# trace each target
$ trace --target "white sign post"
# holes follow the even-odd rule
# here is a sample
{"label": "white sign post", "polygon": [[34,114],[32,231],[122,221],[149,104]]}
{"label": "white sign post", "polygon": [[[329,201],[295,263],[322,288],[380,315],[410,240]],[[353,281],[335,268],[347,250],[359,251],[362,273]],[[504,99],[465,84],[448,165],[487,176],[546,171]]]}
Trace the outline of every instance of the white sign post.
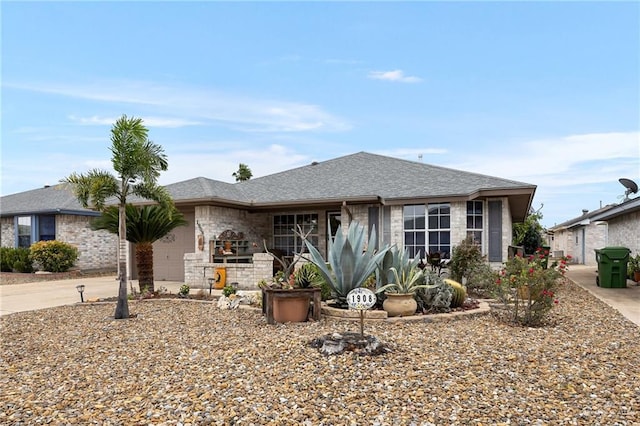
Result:
{"label": "white sign post", "polygon": [[364,337],[364,312],[374,306],[377,300],[376,294],[366,288],[359,287],[352,290],[348,293],[347,298],[349,309],[358,310],[360,314],[360,331],[361,337]]}

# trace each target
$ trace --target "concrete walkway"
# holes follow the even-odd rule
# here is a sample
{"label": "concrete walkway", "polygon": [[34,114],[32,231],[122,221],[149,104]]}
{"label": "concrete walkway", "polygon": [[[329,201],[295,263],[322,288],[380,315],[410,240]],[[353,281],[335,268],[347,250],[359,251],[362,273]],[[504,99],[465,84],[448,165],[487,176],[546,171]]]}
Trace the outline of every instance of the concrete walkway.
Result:
{"label": "concrete walkway", "polygon": [[[103,277],[49,281],[7,285],[0,285],[0,316],[17,312],[28,311],[71,304],[80,302],[80,293],[76,290],[76,285],[85,284],[85,289],[83,295],[85,301],[92,299],[118,296],[119,283],[115,276]],[[157,290],[163,287],[169,292],[176,294],[183,282],[161,281],[155,281],[154,285]],[[138,291],[138,280],[132,280],[128,286],[127,292],[131,294],[131,284]]]}
{"label": "concrete walkway", "polygon": [[596,283],[597,272],[597,268],[593,266],[577,265],[570,265],[566,276],[574,282],[617,310],[624,316],[631,321],[640,326],[640,286],[631,280],[627,280],[627,288],[608,288],[598,287]]}
{"label": "concrete walkway", "polygon": [[[35,310],[80,302],[80,295],[76,289],[77,284],[85,284],[84,300],[117,296],[118,290],[118,283],[115,276],[81,279],[39,282],[10,285],[0,285],[0,316],[16,312]],[[580,265],[570,265],[567,277],[577,284],[617,310],[629,320],[640,326],[640,286],[630,280],[627,281],[627,288],[603,288],[596,285],[597,272],[595,267]],[[170,293],[177,293],[183,282],[161,281],[155,281],[156,290],[164,286]],[[131,282],[137,290],[139,283],[135,280]],[[192,291],[200,289],[195,287]]]}

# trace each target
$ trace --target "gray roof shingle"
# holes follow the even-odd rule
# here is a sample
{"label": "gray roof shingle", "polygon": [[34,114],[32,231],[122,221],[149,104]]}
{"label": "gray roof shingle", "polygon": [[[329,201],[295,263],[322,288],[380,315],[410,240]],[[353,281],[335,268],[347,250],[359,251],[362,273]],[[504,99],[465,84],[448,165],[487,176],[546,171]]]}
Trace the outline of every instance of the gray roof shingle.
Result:
{"label": "gray roof shingle", "polygon": [[246,200],[258,203],[287,202],[376,197],[380,197],[386,200],[414,198],[428,198],[454,196],[467,196],[482,190],[515,189],[534,189],[535,185],[494,177],[363,152],[357,153],[238,183]]}
{"label": "gray roof shingle", "polygon": [[0,216],[8,216],[38,214],[69,214],[94,216],[100,214],[90,209],[83,208],[71,190],[64,184],[59,184],[5,196],[0,198]]}
{"label": "gray roof shingle", "polygon": [[[519,205],[517,216],[527,215],[526,209],[531,203],[536,186],[511,180],[363,152],[349,155],[237,183],[228,183],[201,177],[166,185],[167,189],[177,204],[190,203],[215,203],[256,208],[290,204],[337,203],[343,201],[358,200],[363,201],[381,199],[388,201],[413,199],[471,197],[484,191],[507,191]],[[50,211],[65,210],[88,213],[92,210],[83,209],[69,190],[58,186],[34,190],[3,197],[0,201],[0,211],[3,216]],[[132,197],[127,201],[135,203],[146,203],[141,199]]]}

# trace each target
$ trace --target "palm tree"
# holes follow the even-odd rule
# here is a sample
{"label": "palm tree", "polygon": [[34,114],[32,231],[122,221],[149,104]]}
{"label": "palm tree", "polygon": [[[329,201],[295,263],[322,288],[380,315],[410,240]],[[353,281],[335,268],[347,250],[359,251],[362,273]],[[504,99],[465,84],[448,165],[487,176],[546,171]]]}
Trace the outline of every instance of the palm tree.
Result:
{"label": "palm tree", "polygon": [[[166,235],[178,226],[184,226],[188,224],[183,215],[173,207],[167,208],[160,205],[147,205],[139,208],[127,203],[126,214],[127,241],[136,244],[135,251],[140,292],[154,292],[153,257],[153,243]],[[91,228],[95,230],[105,230],[118,235],[119,208],[115,206],[111,206],[103,211],[102,215],[92,221]]]}
{"label": "palm tree", "polygon": [[238,171],[234,172],[232,175],[236,180],[236,182],[240,182],[248,180],[252,177],[252,173],[250,169],[247,164],[241,163],[240,162]]}
{"label": "palm tree", "polygon": [[85,174],[74,173],[61,181],[71,184],[74,192],[79,201],[84,207],[104,211],[107,200],[112,197],[117,198],[119,211],[119,231],[118,268],[119,288],[115,319],[129,318],[127,295],[126,228],[126,212],[127,196],[133,195],[152,200],[164,206],[172,205],[172,201],[167,191],[156,183],[161,171],[167,170],[168,162],[162,147],[148,140],[148,129],[143,124],[142,119],[124,115],[116,121],[111,130],[111,146],[113,170],[117,173],[117,177],[109,172],[93,168]]}

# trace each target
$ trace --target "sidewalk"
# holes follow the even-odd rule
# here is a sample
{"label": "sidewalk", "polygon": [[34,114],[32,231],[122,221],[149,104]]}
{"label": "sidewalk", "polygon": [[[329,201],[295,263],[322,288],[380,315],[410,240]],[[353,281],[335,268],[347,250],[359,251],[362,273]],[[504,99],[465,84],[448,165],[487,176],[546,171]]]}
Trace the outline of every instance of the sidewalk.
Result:
{"label": "sidewalk", "polygon": [[[54,281],[45,281],[29,283],[8,285],[0,285],[0,316],[17,312],[28,311],[76,303],[80,302],[80,293],[76,290],[76,285],[85,284],[85,289],[83,295],[85,301],[92,299],[118,296],[119,283],[114,276],[109,277],[102,277],[78,279],[70,279]],[[163,281],[154,281],[155,289],[166,288],[168,292],[177,293],[183,282]],[[138,292],[138,280],[133,280],[128,283],[127,293],[131,293],[131,284]]]}
{"label": "sidewalk", "polygon": [[596,286],[597,267],[593,266],[577,265],[569,265],[569,269],[565,275],[574,282],[617,310],[624,316],[631,321],[640,326],[640,287],[634,281],[627,280],[627,288],[604,288]]}

